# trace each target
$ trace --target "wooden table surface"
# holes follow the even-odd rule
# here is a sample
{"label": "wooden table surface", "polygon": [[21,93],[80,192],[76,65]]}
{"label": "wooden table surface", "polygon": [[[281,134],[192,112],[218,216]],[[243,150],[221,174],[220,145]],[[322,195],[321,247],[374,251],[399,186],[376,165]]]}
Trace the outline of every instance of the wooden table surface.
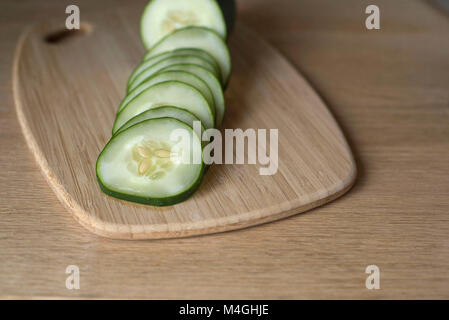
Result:
{"label": "wooden table surface", "polygon": [[[90,233],[78,224],[59,202],[47,184],[25,143],[16,117],[11,87],[11,62],[18,37],[27,24],[57,18],[65,20],[65,8],[72,1],[6,1],[0,4],[0,168],[0,297],[236,298],[449,298],[449,15],[427,2],[406,0],[283,1],[245,0],[239,1],[239,18],[281,51],[310,81],[325,100],[346,134],[357,160],[359,176],[354,188],[340,199],[307,213],[277,222],[243,230],[193,238],[136,242],[105,239]],[[381,9],[381,30],[369,31],[364,27],[366,5],[376,3]],[[365,268],[373,263],[380,268],[380,290],[367,290]],[[120,6],[120,1],[84,1],[76,1],[81,10],[96,11]],[[65,289],[67,265],[79,265],[81,289],[76,290]],[[141,10],[146,1],[137,1],[136,10]]]}

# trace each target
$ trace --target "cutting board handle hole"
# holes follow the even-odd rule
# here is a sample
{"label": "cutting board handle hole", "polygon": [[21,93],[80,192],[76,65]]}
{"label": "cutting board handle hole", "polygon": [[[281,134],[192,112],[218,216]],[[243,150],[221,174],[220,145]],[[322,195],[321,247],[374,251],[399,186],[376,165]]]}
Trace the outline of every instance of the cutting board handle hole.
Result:
{"label": "cutting board handle hole", "polygon": [[92,25],[84,22],[80,24],[80,28],[78,29],[73,29],[71,30],[67,29],[63,29],[55,31],[53,31],[49,33],[44,37],[44,41],[50,44],[58,44],[69,40],[79,36],[85,36],[91,33],[93,28]]}

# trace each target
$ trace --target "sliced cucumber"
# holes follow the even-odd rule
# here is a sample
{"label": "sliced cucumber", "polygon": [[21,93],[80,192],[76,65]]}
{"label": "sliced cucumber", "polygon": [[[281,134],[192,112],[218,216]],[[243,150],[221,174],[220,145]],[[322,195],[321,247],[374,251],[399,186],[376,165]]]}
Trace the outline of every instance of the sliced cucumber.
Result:
{"label": "sliced cucumber", "polygon": [[142,92],[133,99],[117,114],[113,128],[113,135],[123,125],[133,117],[147,110],[164,105],[172,105],[188,111],[192,113],[199,118],[207,129],[214,127],[215,121],[213,111],[204,96],[195,88],[185,83],[177,81],[167,81],[153,85]]}
{"label": "sliced cucumber", "polygon": [[161,70],[160,72],[171,70],[182,70],[196,75],[205,81],[212,93],[214,100],[216,119],[216,125],[217,127],[221,126],[225,112],[225,104],[222,87],[220,83],[217,79],[211,72],[204,68],[198,65],[192,64],[175,64],[177,65],[172,65]]}
{"label": "sliced cucumber", "polygon": [[162,69],[173,64],[186,63],[191,63],[198,64],[205,67],[209,70],[215,74],[216,74],[220,71],[215,70],[213,66],[208,62],[197,56],[189,55],[179,55],[177,56],[172,56],[160,61],[144,70],[137,75],[135,77],[129,84],[127,88],[128,93],[133,90],[142,83],[148,78]]}
{"label": "sliced cucumber", "polygon": [[[163,106],[151,109],[139,114],[128,121],[115,133],[115,135],[136,124],[145,120],[157,118],[174,118],[179,120],[187,124],[193,128],[194,126],[194,121],[201,122],[196,116],[189,112],[185,110],[172,106]],[[205,129],[201,123],[201,136]]]}
{"label": "sliced cucumber", "polygon": [[195,27],[187,27],[175,30],[174,32],[166,36],[153,46],[146,56],[148,58],[164,52],[180,48],[188,48],[195,47],[204,50],[213,56],[218,63],[220,67],[222,78],[222,84],[226,85],[228,81],[231,69],[231,62],[229,52],[225,42],[223,40],[217,33],[207,28],[193,26]]}
{"label": "sliced cucumber", "polygon": [[[98,157],[96,168],[97,179],[103,192],[117,198],[135,202],[159,206],[173,205],[184,200],[194,193],[199,186],[204,174],[204,165],[201,160],[196,164],[194,159],[202,159],[202,150],[200,138],[194,133],[193,129],[181,121],[171,118],[160,118],[146,120],[134,125],[112,137]],[[176,130],[181,130],[190,139],[183,139],[173,140],[172,133]]]}
{"label": "sliced cucumber", "polygon": [[169,57],[183,55],[191,55],[200,57],[209,62],[214,68],[217,72],[221,72],[217,62],[215,60],[210,54],[203,50],[194,48],[183,48],[161,53],[148,59],[144,59],[134,70],[130,76],[128,80],[128,85],[134,80],[136,76],[149,67]]}
{"label": "sliced cucumber", "polygon": [[215,105],[214,98],[212,94],[211,90],[204,80],[193,74],[189,72],[185,71],[170,71],[168,70],[164,72],[159,72],[150,77],[150,78],[138,86],[133,90],[127,94],[127,95],[123,100],[117,112],[119,112],[135,97],[148,88],[155,84],[162,82],[173,80],[178,81],[189,84],[199,90],[203,95],[206,99],[215,115]]}
{"label": "sliced cucumber", "polygon": [[146,6],[141,19],[141,34],[142,40],[146,48],[150,48],[163,37],[177,29],[188,26],[194,25],[207,27],[214,30],[222,37],[226,38],[226,27],[222,13],[220,8],[215,0],[158,0],[153,0]]}

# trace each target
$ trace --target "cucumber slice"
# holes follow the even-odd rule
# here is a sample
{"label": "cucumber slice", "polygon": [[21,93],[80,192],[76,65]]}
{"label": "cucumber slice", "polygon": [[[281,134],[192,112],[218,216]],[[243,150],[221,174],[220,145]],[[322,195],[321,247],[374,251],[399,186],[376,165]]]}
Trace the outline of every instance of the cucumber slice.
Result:
{"label": "cucumber slice", "polygon": [[136,67],[130,76],[128,80],[128,85],[134,80],[136,76],[149,67],[169,57],[183,55],[190,55],[197,56],[204,59],[212,65],[216,71],[216,72],[220,72],[220,68],[215,60],[210,54],[203,50],[194,48],[184,48],[180,49],[164,52],[148,59],[144,58],[142,62]]}
{"label": "cucumber slice", "polygon": [[127,88],[128,93],[133,90],[139,85],[141,84],[148,78],[162,69],[168,66],[173,64],[186,63],[192,63],[202,65],[215,74],[216,74],[220,71],[215,70],[213,66],[208,62],[197,56],[189,55],[180,55],[178,56],[172,56],[160,61],[144,70],[137,75],[135,77],[129,84]]}
{"label": "cucumber slice", "polygon": [[221,126],[224,117],[225,111],[225,104],[222,87],[220,83],[217,79],[211,72],[204,68],[198,65],[192,64],[175,64],[177,65],[172,65],[161,70],[160,72],[164,72],[170,70],[182,70],[194,74],[204,80],[210,89],[212,93],[214,100],[216,119],[216,125],[217,127]]}
{"label": "cucumber slice", "polygon": [[231,62],[229,52],[225,42],[223,40],[217,33],[209,29],[202,27],[184,27],[186,28],[178,29],[161,39],[158,43],[156,43],[146,56],[148,58],[164,52],[180,48],[188,48],[195,47],[204,50],[214,57],[220,67],[222,78],[222,84],[226,85],[228,81],[231,69]]}
{"label": "cucumber slice", "polygon": [[[96,168],[97,179],[103,192],[117,198],[140,203],[158,206],[172,205],[184,200],[194,193],[199,186],[204,175],[204,165],[201,160],[196,164],[194,159],[202,159],[202,148],[200,139],[188,125],[174,118],[160,118],[146,120],[134,125],[112,137],[98,157]],[[172,133],[180,128],[190,139],[180,139],[173,141]]]}
{"label": "cucumber slice", "polygon": [[117,114],[113,128],[113,135],[123,125],[133,117],[147,110],[164,105],[172,105],[188,111],[198,117],[206,128],[213,128],[215,123],[214,115],[211,107],[201,93],[193,87],[185,83],[177,81],[167,81],[153,85],[142,92],[133,99]]}
{"label": "cucumber slice", "polygon": [[199,90],[203,95],[206,99],[215,115],[215,107],[214,98],[212,94],[211,90],[206,83],[202,79],[195,75],[191,73],[184,71],[166,71],[164,72],[159,72],[150,77],[150,78],[138,86],[127,95],[123,100],[119,107],[118,112],[119,112],[134,98],[142,92],[153,85],[162,82],[173,80],[178,81],[189,84]]}
{"label": "cucumber slice", "polygon": [[153,0],[146,6],[141,19],[141,35],[143,43],[147,49],[152,47],[155,43],[168,34],[180,28],[194,25],[207,27],[217,32],[222,38],[226,38],[226,27],[223,15],[220,8],[215,0],[158,0]]}
{"label": "cucumber slice", "polygon": [[[194,121],[201,121],[191,113],[185,110],[172,106],[163,106],[151,109],[139,114],[128,121],[115,133],[115,135],[138,123],[149,119],[160,118],[174,118],[183,122],[193,128]],[[201,135],[205,128],[201,123]]]}

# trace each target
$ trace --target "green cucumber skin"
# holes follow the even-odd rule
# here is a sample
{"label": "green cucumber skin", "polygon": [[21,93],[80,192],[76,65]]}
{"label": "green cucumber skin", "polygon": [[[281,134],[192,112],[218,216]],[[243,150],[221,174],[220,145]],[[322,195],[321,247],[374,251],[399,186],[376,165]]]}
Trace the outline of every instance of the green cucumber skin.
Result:
{"label": "green cucumber skin", "polygon": [[170,53],[182,55],[194,55],[200,57],[214,65],[218,70],[220,68],[219,67],[218,63],[214,57],[209,53],[205,50],[193,47],[186,47],[184,48],[180,48],[169,51],[166,51],[158,54],[154,56],[150,56],[150,51],[147,51],[144,56],[141,62],[139,63],[142,63],[153,58],[154,57],[158,57],[164,54],[168,54]]}
{"label": "green cucumber skin", "polygon": [[[120,115],[129,105],[128,103],[128,105],[118,112],[114,121],[112,131],[113,136],[115,132],[119,130],[121,127],[122,126],[118,127],[117,126],[118,119]],[[177,82],[175,81],[166,81],[154,85],[148,88],[144,91],[135,97],[133,100],[136,99],[141,95],[145,93],[145,91],[153,87],[164,84],[170,82]],[[201,92],[197,89],[190,85],[180,82],[178,83],[180,83],[191,88],[196,91],[202,96]],[[212,120],[213,126],[212,124],[211,128],[215,128],[215,117],[213,117]],[[189,110],[181,108],[182,109],[187,111],[190,112]],[[122,125],[126,123],[128,120],[126,122],[122,124]],[[132,101],[131,99],[130,104]],[[145,109],[144,113],[146,111]],[[204,96],[203,97],[205,100]]]}
{"label": "green cucumber skin", "polygon": [[[205,61],[217,74],[217,78],[221,76],[221,71],[216,59],[204,50],[193,48],[181,48],[170,51],[163,52],[156,55],[147,59],[144,58],[142,62],[135,68],[129,77],[127,83],[126,87],[128,93],[130,87],[134,81],[141,73],[163,61],[170,58],[179,57],[194,56],[200,59]],[[138,70],[139,67],[144,64],[148,64],[142,69]],[[210,59],[205,59],[203,55],[207,55]],[[198,51],[203,53],[192,53],[192,51]],[[152,60],[156,60],[157,62],[151,63]]]}
{"label": "green cucumber skin", "polygon": [[138,123],[132,126],[112,137],[108,142],[100,153],[97,159],[96,166],[96,177],[101,190],[104,193],[115,198],[132,202],[149,205],[156,206],[168,206],[177,204],[186,200],[197,191],[203,180],[206,171],[206,165],[202,162],[200,171],[197,178],[193,184],[187,189],[185,191],[172,196],[160,198],[143,197],[134,195],[127,194],[109,189],[107,186],[105,186],[99,175],[98,171],[99,161],[103,153],[107,148],[114,138],[134,127],[140,125],[145,122],[156,121],[160,119],[170,119],[181,123],[191,128],[190,126],[179,120],[173,118],[169,118],[161,118],[149,119]]}
{"label": "green cucumber skin", "polygon": [[[133,98],[129,98],[133,92],[139,92],[135,90],[146,87],[141,92],[150,87],[149,82],[158,78],[158,77],[165,76],[178,73],[178,77],[180,74],[194,79],[197,83],[201,83],[202,88],[198,88],[195,84],[190,82],[186,82],[185,79],[180,79],[178,80],[174,78],[170,79],[161,80],[158,82],[153,83],[153,85],[161,82],[170,81],[179,81],[190,85],[194,87],[199,90],[210,104],[213,111],[216,116],[216,108],[215,103],[214,96],[208,84],[200,77],[190,72],[182,70],[162,70],[162,69],[157,72],[146,78],[137,86],[131,91],[125,97],[121,102],[117,111],[118,114],[128,103],[132,101]],[[207,94],[203,94],[204,89]]]}
{"label": "green cucumber skin", "polygon": [[[154,48],[158,47],[158,45],[164,41],[173,34],[182,30],[183,31],[190,29],[203,29],[208,31],[216,35],[224,44],[228,51],[227,52],[228,59],[227,59],[229,63],[229,73],[226,78],[224,82],[221,80],[223,84],[223,88],[227,88],[229,81],[230,76],[232,72],[232,61],[230,55],[229,50],[225,41],[220,36],[217,32],[212,29],[206,27],[198,26],[189,26],[184,28],[176,29],[176,30],[160,39],[153,47],[148,49],[148,52],[144,55],[147,59],[152,57],[151,54]],[[223,72],[223,69],[222,71],[220,67],[220,71]],[[158,53],[157,55],[153,55],[155,56],[159,55]],[[182,48],[178,48],[176,49],[180,49]],[[215,57],[213,57],[216,61]],[[210,53],[208,52],[211,55]]]}
{"label": "green cucumber skin", "polygon": [[[129,120],[122,126],[121,126],[113,136],[114,136],[127,129],[133,126],[126,127],[126,126],[137,118],[142,116],[142,114],[152,111],[152,112],[160,110],[164,108],[176,109],[181,110],[181,112],[189,113],[192,117],[193,118],[198,121],[201,122],[196,116],[190,112],[184,109],[181,109],[175,106],[160,106],[162,107],[158,107],[150,109],[139,114],[135,116]],[[203,132],[206,130],[203,124],[201,123],[201,132]],[[156,119],[165,118],[168,116],[159,116],[161,117],[149,118],[152,119]],[[173,118],[185,123],[186,124],[191,127],[191,125],[179,119],[175,118]],[[145,119],[147,120],[143,120],[136,123],[135,124],[145,121],[150,119]],[[200,138],[201,141],[201,135],[199,138]]]}
{"label": "green cucumber skin", "polygon": [[[137,66],[132,72],[128,78],[127,84],[126,87],[128,88],[130,84],[137,74],[137,67],[138,67],[145,61],[141,61]],[[151,57],[155,59],[159,58],[159,57],[167,54],[167,52],[163,52],[153,57]]]}
{"label": "green cucumber skin", "polygon": [[[177,71],[177,70],[189,72],[196,74],[198,77],[203,78],[198,74],[193,71],[189,70],[190,67],[201,69],[205,72],[209,73],[211,77],[216,78],[216,83],[212,85],[217,87],[217,90],[212,90],[213,88],[209,86],[214,95],[214,103],[216,108],[215,112],[217,117],[219,112],[217,106],[222,106],[223,109],[221,118],[219,120],[216,116],[216,121],[215,123],[217,127],[221,126],[225,116],[226,112],[226,104],[224,99],[223,90],[220,80],[211,72],[207,69],[199,65],[193,64],[175,64],[162,69],[158,72],[173,71]],[[209,85],[209,81],[205,84]]]}
{"label": "green cucumber skin", "polygon": [[104,193],[115,198],[127,201],[148,205],[156,206],[160,207],[174,205],[178,203],[182,202],[186,200],[196,192],[201,184],[205,174],[206,170],[204,163],[201,170],[200,176],[196,181],[189,189],[182,193],[178,194],[174,196],[163,198],[157,198],[141,197],[122,193],[111,190],[104,186],[97,173],[97,180],[102,191]]}
{"label": "green cucumber skin", "polygon": [[[186,55],[182,54],[183,55],[178,55],[165,58],[159,61],[152,65],[150,65],[137,74],[132,80],[130,79],[126,89],[126,93],[129,93],[149,78],[160,72],[164,68],[171,65],[164,66],[166,67],[160,67],[165,62],[170,61],[171,64],[188,63],[191,62],[179,62],[181,61],[175,62],[169,60],[174,60],[174,58],[183,59],[194,58],[199,59],[194,63],[199,63],[199,61],[205,62],[209,66],[211,67],[211,73],[214,69],[214,73],[218,79],[219,75],[221,78],[221,73],[220,69],[216,69],[211,63],[204,59],[199,56],[190,55]],[[145,77],[145,78],[141,79],[142,77],[141,75],[147,71],[147,69],[156,68],[160,68]]]}

